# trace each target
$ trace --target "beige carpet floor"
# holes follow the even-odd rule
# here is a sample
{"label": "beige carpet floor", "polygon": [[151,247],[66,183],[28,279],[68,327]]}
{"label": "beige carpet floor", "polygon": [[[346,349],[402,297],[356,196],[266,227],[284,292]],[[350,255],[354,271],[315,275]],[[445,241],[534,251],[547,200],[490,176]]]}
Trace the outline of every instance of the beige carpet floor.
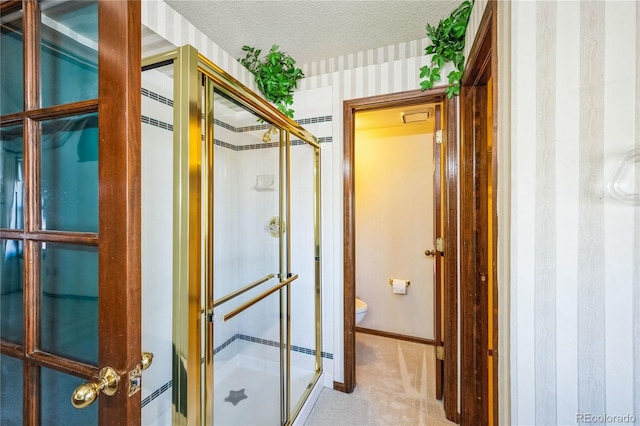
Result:
{"label": "beige carpet floor", "polygon": [[356,388],[352,394],[345,394],[325,387],[304,426],[368,426],[372,425],[399,426],[454,425],[445,418],[442,402],[435,399],[435,383],[434,379],[435,349],[431,346],[361,333],[356,334]]}

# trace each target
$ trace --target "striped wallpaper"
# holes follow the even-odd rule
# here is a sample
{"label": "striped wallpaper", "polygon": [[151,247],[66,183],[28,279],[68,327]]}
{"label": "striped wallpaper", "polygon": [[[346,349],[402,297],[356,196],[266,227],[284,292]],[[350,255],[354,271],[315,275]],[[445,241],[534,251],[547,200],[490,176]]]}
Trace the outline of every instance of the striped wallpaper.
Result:
{"label": "striped wallpaper", "polygon": [[[517,425],[572,424],[591,416],[633,416],[640,422],[640,207],[621,203],[609,195],[607,187],[624,153],[640,146],[640,4],[631,1],[539,2],[515,1],[511,10],[511,184],[511,349],[512,423]],[[640,190],[640,167],[635,169],[635,191]]]}
{"label": "striped wallpaper", "polygon": [[480,24],[482,20],[483,14],[488,4],[488,0],[475,0],[471,15],[470,15],[466,33],[465,42],[465,46],[463,52],[465,58],[468,58],[476,35]]}
{"label": "striped wallpaper", "polygon": [[423,56],[426,48],[430,43],[426,37],[422,39],[377,48],[328,59],[322,60],[301,65],[301,69],[307,78],[319,75],[326,74],[359,68],[372,65],[376,65]]}
{"label": "striped wallpaper", "polygon": [[142,24],[151,31],[175,46],[178,47],[188,44],[192,45],[209,59],[243,84],[255,91],[256,87],[250,72],[240,64],[237,60],[222,49],[162,0],[141,1]]}

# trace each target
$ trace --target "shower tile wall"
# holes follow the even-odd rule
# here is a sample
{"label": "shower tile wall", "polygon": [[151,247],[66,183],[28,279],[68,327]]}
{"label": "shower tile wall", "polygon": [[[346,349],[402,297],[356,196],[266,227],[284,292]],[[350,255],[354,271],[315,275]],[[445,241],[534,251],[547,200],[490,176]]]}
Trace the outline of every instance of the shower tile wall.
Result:
{"label": "shower tile wall", "polygon": [[[216,270],[225,270],[232,279],[224,279],[226,272],[222,272],[216,282],[216,298],[253,281],[269,273],[278,273],[278,263],[279,241],[268,234],[266,224],[271,217],[279,215],[279,191],[259,191],[255,189],[257,175],[274,175],[274,189],[279,187],[278,164],[279,151],[276,145],[269,147],[260,142],[256,149],[238,150],[216,145],[216,191],[227,191],[226,199],[222,192],[216,195],[216,204],[227,206],[216,213],[216,229],[234,229],[233,233],[225,232],[225,238],[216,239]],[[292,272],[300,275],[293,288],[293,316],[302,315],[294,322],[311,325],[298,333],[294,324],[292,342],[297,348],[296,357],[311,358],[315,346],[314,333],[314,297],[313,282],[314,274],[313,233],[313,150],[304,144],[291,147],[292,162],[291,219],[292,257]],[[264,339],[264,345],[279,341],[279,326],[277,317],[270,318],[271,313],[279,311],[279,306],[266,307],[258,305],[242,314],[242,321],[231,321],[236,327],[216,326],[214,347],[218,350],[216,357],[217,362],[229,359],[241,350],[246,354],[245,349],[276,360],[279,352],[268,350],[263,353],[264,348],[246,343],[247,339]],[[232,141],[232,145],[246,143],[248,137],[261,137],[265,129],[247,133],[217,126],[215,132],[216,143]],[[315,125],[316,130],[331,128],[325,116],[300,120],[307,129]],[[274,284],[274,280],[261,286],[262,290]]]}
{"label": "shower tile wall", "polygon": [[[279,198],[278,191],[259,191],[255,188],[257,175],[272,174],[275,178],[274,188],[278,188],[278,172],[279,150],[275,148],[232,151],[228,148],[223,148],[233,153],[230,158],[233,162],[224,166],[232,169],[233,180],[230,186],[230,200],[222,206],[234,205],[233,233],[225,232],[225,236],[232,238],[232,241],[216,241],[224,246],[228,245],[233,248],[232,274],[236,277],[223,292],[216,291],[216,297],[220,297],[227,293],[261,278],[270,273],[277,274],[279,263],[279,240],[271,236],[267,231],[267,223],[270,218],[278,215]],[[279,340],[278,312],[280,307],[270,298],[246,311],[230,322],[235,325],[235,329],[227,329],[224,333],[232,333],[275,341]],[[258,143],[265,130],[259,130],[251,135],[246,132],[237,132],[233,136],[232,144],[246,143],[248,138],[255,139]],[[275,278],[237,299],[243,301],[262,292],[277,282]],[[223,352],[225,357],[233,355],[246,345],[241,341],[237,341]],[[228,326],[215,324],[214,329],[214,347],[218,346],[218,331]],[[224,276],[216,274],[215,286],[224,285]],[[221,308],[225,310],[240,304],[234,300]],[[267,349],[265,353],[275,357],[278,353]],[[216,215],[227,207],[215,207]],[[219,171],[215,171],[215,176],[219,175]]]}

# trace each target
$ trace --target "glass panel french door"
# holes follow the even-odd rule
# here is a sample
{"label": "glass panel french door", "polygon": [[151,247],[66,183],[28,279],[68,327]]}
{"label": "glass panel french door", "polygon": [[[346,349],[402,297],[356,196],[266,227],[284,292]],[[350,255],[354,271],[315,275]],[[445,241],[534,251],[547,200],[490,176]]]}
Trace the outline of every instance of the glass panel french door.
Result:
{"label": "glass panel french door", "polygon": [[[139,8],[126,2],[25,0],[0,2],[0,49],[2,53],[0,127],[0,262],[2,266],[0,274],[0,424],[98,424],[105,418],[139,421],[140,397],[136,395],[140,364],[139,251],[139,164],[131,159],[139,157],[139,116],[139,76],[116,77],[130,65],[139,67]],[[70,401],[75,388],[86,382],[97,382],[100,370],[108,365],[114,368],[117,384],[115,397],[102,396],[85,408],[75,408]],[[110,21],[109,31],[129,34],[131,41],[108,36],[100,22]],[[127,105],[128,89],[136,93],[138,101]]]}

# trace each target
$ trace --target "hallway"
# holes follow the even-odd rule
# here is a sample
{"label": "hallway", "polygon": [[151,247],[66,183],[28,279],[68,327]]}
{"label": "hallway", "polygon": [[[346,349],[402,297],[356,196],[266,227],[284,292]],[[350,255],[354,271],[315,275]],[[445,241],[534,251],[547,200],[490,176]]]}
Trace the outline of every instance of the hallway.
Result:
{"label": "hallway", "polygon": [[319,398],[305,425],[309,426],[398,425],[445,425],[454,424],[445,418],[442,402],[435,400],[434,362],[435,350],[430,346],[361,333],[356,333],[356,341],[357,365],[356,369],[357,385],[353,393],[348,394],[325,388]]}

